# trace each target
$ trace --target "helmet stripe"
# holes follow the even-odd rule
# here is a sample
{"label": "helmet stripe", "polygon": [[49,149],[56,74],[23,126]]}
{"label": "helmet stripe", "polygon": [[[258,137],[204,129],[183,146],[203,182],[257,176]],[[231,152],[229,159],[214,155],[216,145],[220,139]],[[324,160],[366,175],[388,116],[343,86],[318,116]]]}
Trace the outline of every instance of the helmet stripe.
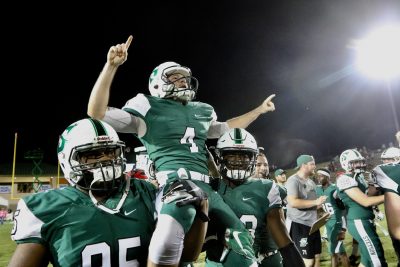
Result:
{"label": "helmet stripe", "polygon": [[239,128],[235,128],[234,134],[234,138],[235,144],[242,144],[243,142],[242,133],[240,129]]}
{"label": "helmet stripe", "polygon": [[93,126],[95,130],[97,136],[107,135],[107,132],[105,128],[102,123],[98,120],[93,119],[89,119]]}

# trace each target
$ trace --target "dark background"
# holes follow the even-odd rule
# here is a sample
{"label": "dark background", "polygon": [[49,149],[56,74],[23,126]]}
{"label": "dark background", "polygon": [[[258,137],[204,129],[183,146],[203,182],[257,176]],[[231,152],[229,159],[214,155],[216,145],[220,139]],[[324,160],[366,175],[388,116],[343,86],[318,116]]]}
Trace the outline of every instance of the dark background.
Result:
{"label": "dark background", "polygon": [[[197,100],[213,105],[221,121],[243,114],[260,104],[268,95],[275,93],[276,111],[261,116],[248,129],[266,150],[270,163],[280,166],[294,166],[295,158],[301,153],[315,154],[317,162],[326,160],[348,148],[359,147],[376,148],[394,141],[395,128],[386,83],[369,80],[352,67],[356,52],[348,46],[353,40],[362,37],[375,26],[390,21],[400,21],[400,1],[342,0],[338,1],[312,0],[250,1],[119,1],[111,4],[59,2],[43,5],[36,2],[27,4],[18,2],[2,8],[4,15],[2,19],[2,62],[3,68],[0,109],[3,123],[0,129],[0,163],[12,164],[15,132],[18,133],[16,161],[24,161],[24,152],[40,148],[45,154],[44,162],[57,163],[56,150],[58,137],[69,124],[86,116],[87,102],[92,88],[105,62],[109,47],[125,41],[130,34],[134,37],[127,62],[119,69],[111,90],[110,106],[122,107],[127,100],[139,93],[148,93],[147,80],[153,68],[164,61],[174,61],[190,67],[200,83]],[[393,99],[400,118],[400,84],[398,80],[391,83]],[[134,137],[123,133],[122,138],[131,146],[140,145]]]}

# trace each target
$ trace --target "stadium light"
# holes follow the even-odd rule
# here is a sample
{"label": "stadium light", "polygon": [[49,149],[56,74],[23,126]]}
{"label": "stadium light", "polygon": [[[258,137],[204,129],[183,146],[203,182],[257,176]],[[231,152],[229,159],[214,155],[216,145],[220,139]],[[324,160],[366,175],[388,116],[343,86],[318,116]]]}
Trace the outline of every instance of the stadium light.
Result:
{"label": "stadium light", "polygon": [[357,54],[356,64],[361,73],[370,78],[384,80],[386,83],[386,87],[388,91],[396,132],[400,130],[397,113],[392,94],[391,81],[400,76],[400,24],[393,24],[380,27],[375,29],[363,39],[356,41],[355,47]]}
{"label": "stadium light", "polygon": [[398,25],[388,25],[374,30],[363,39],[356,42],[357,59],[356,62],[357,66],[362,73],[371,78],[376,79],[381,79],[390,80],[400,76],[400,24]]}

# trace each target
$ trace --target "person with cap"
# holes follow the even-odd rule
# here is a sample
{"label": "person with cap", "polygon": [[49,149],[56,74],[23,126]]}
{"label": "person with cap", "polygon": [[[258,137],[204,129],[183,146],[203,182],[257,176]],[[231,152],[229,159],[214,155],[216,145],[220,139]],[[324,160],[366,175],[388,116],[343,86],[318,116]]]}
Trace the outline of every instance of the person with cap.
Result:
{"label": "person with cap", "polygon": [[277,169],[274,173],[275,179],[277,184],[284,188],[285,186],[286,181],[287,181],[286,173],[287,172],[282,169]]}
{"label": "person with cap", "polygon": [[279,189],[282,200],[282,207],[284,215],[284,219],[286,219],[287,207],[287,190],[285,186],[286,180],[287,182],[286,175],[286,171],[285,171],[282,169],[278,169],[274,172],[275,180],[276,183],[279,187]]}
{"label": "person with cap", "polygon": [[344,241],[346,230],[345,226],[344,213],[344,207],[342,202],[338,197],[335,184],[331,183],[331,175],[329,170],[325,168],[319,168],[317,171],[317,181],[319,185],[316,187],[317,196],[327,196],[327,201],[321,205],[324,212],[331,214],[330,215],[329,219],[325,225],[326,229],[327,237],[329,243],[328,248],[328,252],[331,256],[331,266],[334,267],[339,266],[340,261],[343,266],[347,267],[350,263],[344,246]]}
{"label": "person with cap", "polygon": [[309,234],[312,226],[317,219],[317,208],[325,202],[327,198],[326,196],[317,197],[316,190],[316,185],[311,178],[314,174],[316,166],[314,156],[304,154],[297,157],[297,164],[296,168],[297,172],[290,176],[286,183],[288,205],[287,206],[287,212],[286,225],[291,237],[302,256],[304,262],[306,266],[312,266],[319,261],[319,256],[321,252],[321,237],[319,229],[310,235]]}

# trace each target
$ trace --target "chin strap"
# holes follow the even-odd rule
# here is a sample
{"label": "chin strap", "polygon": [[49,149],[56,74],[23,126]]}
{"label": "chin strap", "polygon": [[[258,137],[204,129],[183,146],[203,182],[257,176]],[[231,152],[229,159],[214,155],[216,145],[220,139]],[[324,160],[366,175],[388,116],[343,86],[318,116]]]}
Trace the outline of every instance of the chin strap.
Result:
{"label": "chin strap", "polygon": [[[95,197],[92,192],[92,190],[89,190],[89,195],[92,201],[95,205],[97,208],[101,209],[106,212],[112,214],[118,213],[120,210],[120,209],[124,203],[128,195],[130,186],[130,180],[129,176],[126,180],[126,185],[122,196],[118,204],[115,208],[111,209],[102,204],[104,203],[98,201]],[[92,186],[93,182],[91,185]]]}

